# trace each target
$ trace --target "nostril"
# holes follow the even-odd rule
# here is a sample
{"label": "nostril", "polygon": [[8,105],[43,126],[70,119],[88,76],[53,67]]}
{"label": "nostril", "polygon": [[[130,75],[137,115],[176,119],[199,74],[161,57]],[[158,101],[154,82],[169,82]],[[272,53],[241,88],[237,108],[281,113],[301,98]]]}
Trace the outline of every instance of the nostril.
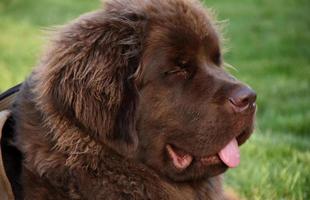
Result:
{"label": "nostril", "polygon": [[232,104],[235,106],[239,107],[243,107],[248,105],[249,104],[248,102],[248,98],[240,99],[233,98],[229,98],[229,100],[231,103]]}
{"label": "nostril", "polygon": [[255,105],[256,98],[256,94],[251,88],[244,86],[235,91],[234,92],[229,99],[230,103],[236,112],[241,112],[245,110],[250,106]]}

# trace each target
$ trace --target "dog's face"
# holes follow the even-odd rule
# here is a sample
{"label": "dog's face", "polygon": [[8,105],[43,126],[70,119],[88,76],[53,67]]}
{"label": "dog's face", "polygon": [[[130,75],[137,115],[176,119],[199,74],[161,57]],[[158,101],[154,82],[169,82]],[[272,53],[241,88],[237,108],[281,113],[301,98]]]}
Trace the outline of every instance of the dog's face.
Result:
{"label": "dog's face", "polygon": [[[220,43],[217,33],[206,15],[199,13],[199,20],[193,21],[193,17],[189,19],[183,18],[180,24],[180,16],[175,15],[168,26],[155,24],[151,26],[140,67],[139,88],[139,102],[137,114],[137,129],[139,140],[138,158],[164,176],[176,181],[181,181],[214,176],[225,171],[229,167],[236,167],[240,162],[238,145],[242,144],[249,136],[253,129],[256,95],[252,90],[227,73],[222,66]],[[175,26],[170,25],[175,22]]]}

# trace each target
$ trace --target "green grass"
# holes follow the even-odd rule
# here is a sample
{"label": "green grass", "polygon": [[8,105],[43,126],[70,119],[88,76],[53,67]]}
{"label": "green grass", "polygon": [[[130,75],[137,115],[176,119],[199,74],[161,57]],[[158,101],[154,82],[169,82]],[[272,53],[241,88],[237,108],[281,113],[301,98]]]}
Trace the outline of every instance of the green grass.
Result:
{"label": "green grass", "polygon": [[[206,4],[216,10],[220,20],[229,19],[225,29],[225,35],[228,40],[226,46],[231,50],[225,55],[226,61],[238,68],[238,72],[233,72],[235,76],[251,85],[258,92],[258,109],[257,130],[249,142],[242,147],[242,164],[236,169],[228,171],[225,176],[227,185],[234,188],[243,197],[249,199],[261,199],[306,200],[310,199],[310,59],[310,17],[309,12],[310,0],[205,0]],[[76,17],[82,13],[100,7],[99,1],[73,0],[62,1],[58,0],[0,0],[0,90],[4,90],[23,80],[35,64],[45,41],[43,31],[47,27],[62,24]]]}

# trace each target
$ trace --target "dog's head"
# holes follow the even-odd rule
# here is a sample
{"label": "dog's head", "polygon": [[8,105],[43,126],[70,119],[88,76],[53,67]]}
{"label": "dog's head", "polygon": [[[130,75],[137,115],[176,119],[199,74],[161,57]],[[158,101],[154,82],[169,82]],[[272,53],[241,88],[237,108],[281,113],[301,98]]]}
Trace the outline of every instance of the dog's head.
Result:
{"label": "dog's head", "polygon": [[163,6],[150,14],[152,19],[146,43],[141,62],[141,67],[138,79],[140,100],[137,115],[137,131],[139,135],[139,158],[145,163],[171,179],[178,180],[196,179],[205,176],[213,176],[221,173],[229,167],[235,167],[239,164],[240,158],[238,145],[242,144],[249,136],[253,128],[256,95],[251,89],[234,78],[223,69],[220,42],[216,29],[205,10],[189,1],[169,1],[165,7]]}
{"label": "dog's head", "polygon": [[248,138],[253,128],[256,95],[252,90],[227,73],[223,68],[220,41],[217,31],[208,13],[204,10],[199,2],[182,0],[115,0],[107,2],[104,10],[84,16],[62,30],[54,42],[54,46],[43,61],[44,65],[43,70],[38,70],[40,98],[41,105],[49,115],[62,115],[61,120],[66,120],[86,133],[99,142],[105,144],[125,156],[132,155],[162,175],[176,181],[194,179],[213,176],[223,172],[229,167],[236,167],[239,162],[239,146]]}

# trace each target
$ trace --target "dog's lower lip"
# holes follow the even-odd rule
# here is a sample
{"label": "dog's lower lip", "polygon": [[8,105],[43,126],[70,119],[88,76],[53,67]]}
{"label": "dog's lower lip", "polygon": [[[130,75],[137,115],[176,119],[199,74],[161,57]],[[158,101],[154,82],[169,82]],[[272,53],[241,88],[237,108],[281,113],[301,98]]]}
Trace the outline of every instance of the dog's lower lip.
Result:
{"label": "dog's lower lip", "polygon": [[214,154],[216,155],[206,156],[208,157],[202,157],[200,160],[200,161],[203,165],[207,165],[220,163],[222,162],[219,157],[218,154]]}

